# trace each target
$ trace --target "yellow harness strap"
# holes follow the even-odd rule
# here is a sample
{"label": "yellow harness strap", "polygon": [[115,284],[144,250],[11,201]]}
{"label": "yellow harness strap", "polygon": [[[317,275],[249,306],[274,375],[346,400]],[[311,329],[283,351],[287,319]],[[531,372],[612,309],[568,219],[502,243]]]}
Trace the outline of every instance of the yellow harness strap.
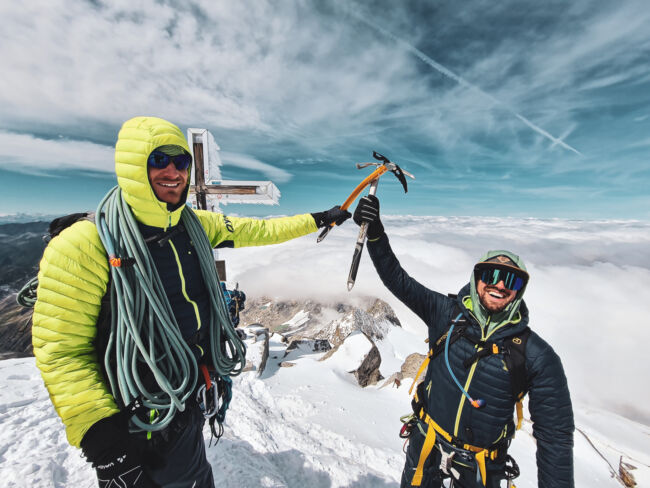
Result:
{"label": "yellow harness strap", "polygon": [[[423,420],[429,425],[416,470],[411,483],[412,486],[420,486],[422,481],[424,464],[431,452],[435,444],[436,434],[440,435],[449,443],[454,444],[454,440],[452,436],[438,425],[428,414],[421,410],[419,416]],[[486,483],[486,459],[495,460],[498,454],[498,449],[491,450],[467,444],[462,444],[461,448],[474,453],[484,487]]]}
{"label": "yellow harness strap", "polygon": [[421,374],[425,369],[429,363],[431,355],[433,351],[430,349],[426,357],[423,361],[419,368],[410,388],[409,389],[409,395],[412,394],[412,391],[418,379]]}
{"label": "yellow harness strap", "polygon": [[516,409],[517,419],[516,430],[520,430],[522,424],[523,416],[523,400],[520,399],[516,404]]}
{"label": "yellow harness strap", "polygon": [[475,458],[480,472],[482,482],[485,487],[486,483],[486,467],[485,458],[488,451],[484,449],[484,450],[480,451],[475,454]]}
{"label": "yellow harness strap", "polygon": [[428,428],[427,432],[423,446],[420,455],[416,471],[412,479],[411,486],[420,486],[422,482],[424,465],[432,450],[435,444],[436,436],[436,431],[432,428]]}

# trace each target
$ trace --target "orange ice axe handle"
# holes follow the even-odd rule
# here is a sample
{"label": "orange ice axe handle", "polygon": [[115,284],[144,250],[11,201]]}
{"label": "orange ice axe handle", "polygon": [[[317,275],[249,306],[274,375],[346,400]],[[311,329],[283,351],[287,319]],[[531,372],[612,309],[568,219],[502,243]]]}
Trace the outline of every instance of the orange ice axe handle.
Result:
{"label": "orange ice axe handle", "polygon": [[[341,206],[341,210],[347,210],[363,190],[375,180],[388,171],[388,167],[384,165],[380,166],[363,180],[353,191],[347,198]],[[326,237],[330,231],[336,224],[334,222],[329,226],[325,227],[317,239],[317,242],[320,242]]]}

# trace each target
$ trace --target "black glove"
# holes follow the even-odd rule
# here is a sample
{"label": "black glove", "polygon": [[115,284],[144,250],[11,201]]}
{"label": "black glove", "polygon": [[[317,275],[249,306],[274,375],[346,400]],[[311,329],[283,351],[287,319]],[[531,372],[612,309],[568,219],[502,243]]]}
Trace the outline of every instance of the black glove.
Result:
{"label": "black glove", "polygon": [[351,213],[346,210],[341,210],[338,205],[326,211],[313,213],[311,214],[315,221],[317,227],[320,228],[328,226],[335,222],[336,225],[340,225],[344,222],[351,217]]}
{"label": "black glove", "polygon": [[126,488],[154,488],[158,486],[147,476],[143,469],[143,454],[140,441],[128,432],[128,420],[130,413],[125,410],[117,414],[100,420],[91,426],[82,439],[81,446],[84,455],[96,471],[100,487],[107,486],[118,486]]}
{"label": "black glove", "polygon": [[373,195],[369,195],[361,198],[355,210],[353,218],[354,222],[361,227],[362,223],[368,223],[367,232],[367,236],[369,240],[375,240],[380,237],[384,232],[384,228],[379,216],[380,203],[377,197]]}

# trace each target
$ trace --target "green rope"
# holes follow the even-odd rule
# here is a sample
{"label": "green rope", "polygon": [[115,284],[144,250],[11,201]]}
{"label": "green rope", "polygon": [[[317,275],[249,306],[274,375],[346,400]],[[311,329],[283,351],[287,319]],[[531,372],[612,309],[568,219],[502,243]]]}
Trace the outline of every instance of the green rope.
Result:
{"label": "green rope", "polygon": [[[119,188],[115,186],[101,201],[96,212],[98,233],[110,258],[133,258],[134,266],[111,267],[111,329],[104,361],[105,368],[113,395],[127,405],[139,398],[146,408],[158,411],[159,415],[149,424],[135,416],[131,419],[139,430],[154,431],[163,429],[170,423],[177,411],[183,411],[187,400],[194,394],[197,385],[198,367],[194,354],[183,339],[151,256],[134,217]],[[229,316],[219,281],[209,240],[195,213],[186,206],[181,213],[181,220],[196,249],[202,275],[210,297],[211,306],[209,330],[212,363],[218,375],[223,377],[239,375],[245,364],[245,346],[236,333]],[[144,384],[152,385],[151,375],[157,391],[149,391]]]}
{"label": "green rope", "polygon": [[16,296],[16,300],[18,304],[24,307],[32,308],[36,302],[37,296],[38,277],[34,277],[23,286]]}

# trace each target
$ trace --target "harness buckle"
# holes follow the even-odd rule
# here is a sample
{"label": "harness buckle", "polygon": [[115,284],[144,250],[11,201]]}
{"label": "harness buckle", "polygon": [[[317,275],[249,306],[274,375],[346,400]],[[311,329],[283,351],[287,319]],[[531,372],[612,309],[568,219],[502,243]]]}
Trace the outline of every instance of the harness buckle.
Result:
{"label": "harness buckle", "polygon": [[453,459],[456,453],[454,451],[447,453],[442,447],[441,443],[438,443],[438,447],[441,454],[440,470],[446,475],[451,477],[455,480],[458,480],[460,477],[460,472],[453,467]]}

